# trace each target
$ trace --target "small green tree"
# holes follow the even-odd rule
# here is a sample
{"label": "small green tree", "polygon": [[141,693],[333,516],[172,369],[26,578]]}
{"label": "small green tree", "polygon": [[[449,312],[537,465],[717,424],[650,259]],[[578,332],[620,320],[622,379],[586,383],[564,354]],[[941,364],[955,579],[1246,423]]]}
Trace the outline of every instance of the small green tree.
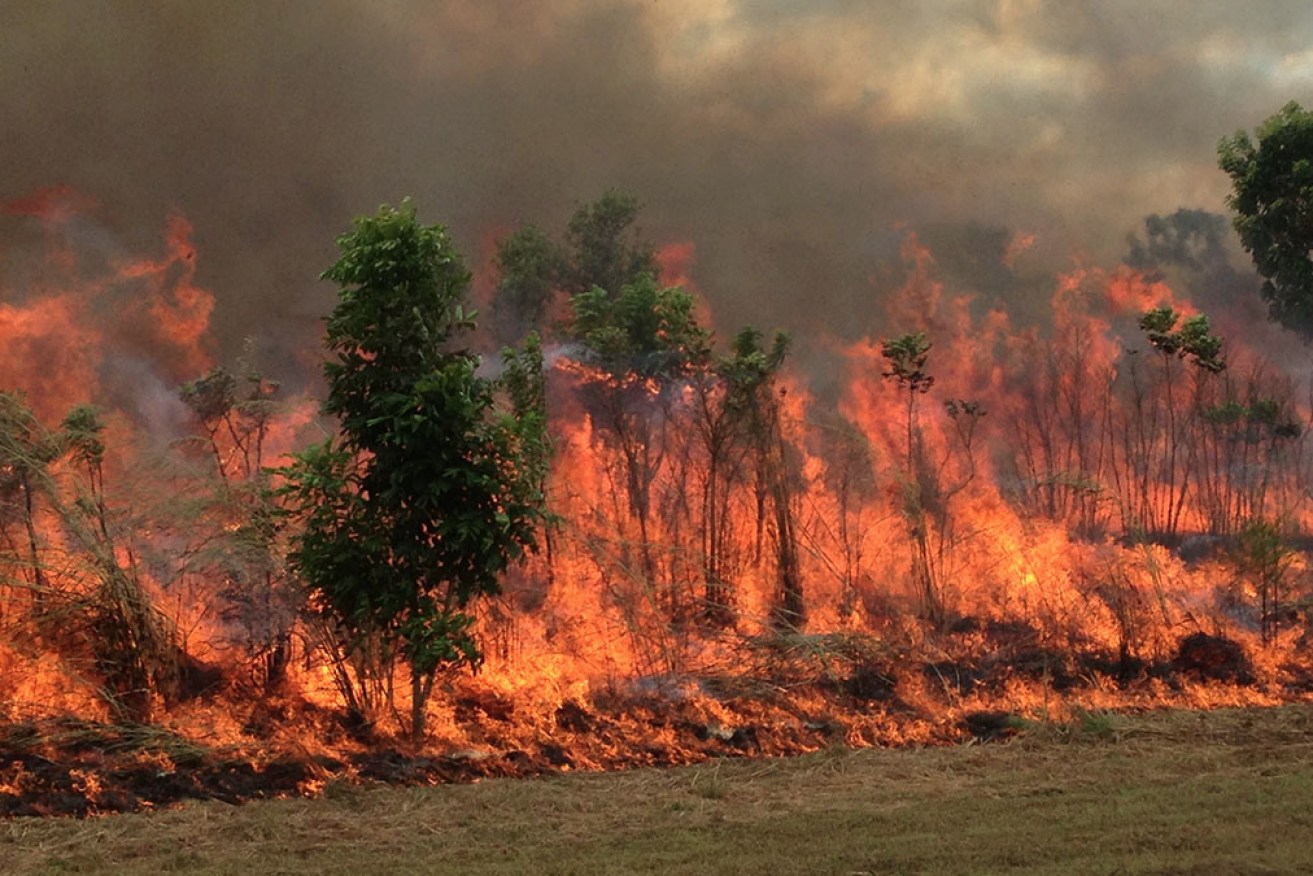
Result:
{"label": "small green tree", "polygon": [[641,239],[635,225],[642,204],[634,194],[618,189],[608,189],[598,200],[579,209],[569,221],[565,235],[568,248],[568,259],[563,276],[566,290],[575,295],[601,288],[614,295],[643,274],[657,275],[657,266],[653,245]]}
{"label": "small green tree", "polygon": [[[975,445],[976,430],[986,411],[978,402],[962,399],[949,399],[943,405],[952,426],[954,443],[937,463],[930,459],[919,422],[918,400],[934,386],[935,378],[926,370],[931,344],[924,333],[914,333],[883,341],[881,350],[889,369],[881,374],[906,394],[905,422],[906,434],[906,470],[903,475],[902,514],[908,526],[913,548],[911,569],[914,588],[921,602],[921,614],[938,628],[949,618],[944,592],[950,550],[955,542],[950,507],[955,497],[971,483],[976,474]],[[960,457],[959,475],[950,482],[945,472],[955,451]]]}
{"label": "small green tree", "polygon": [[[1157,405],[1151,408],[1146,419],[1144,407],[1145,398],[1139,387],[1132,367],[1133,399],[1132,427],[1122,440],[1135,442],[1126,448],[1127,466],[1136,481],[1135,490],[1127,504],[1134,527],[1154,536],[1173,536],[1177,535],[1191,485],[1191,459],[1198,451],[1197,443],[1190,443],[1205,405],[1207,379],[1226,370],[1222,339],[1212,333],[1209,318],[1201,313],[1184,319],[1171,307],[1164,306],[1145,311],[1137,322],[1160,360],[1163,395],[1161,423]],[[1194,365],[1193,391],[1187,407],[1176,394],[1181,361]]]}
{"label": "small green tree", "polygon": [[200,377],[183,383],[178,395],[192,413],[205,434],[203,441],[215,461],[217,475],[225,482],[254,479],[262,469],[264,444],[271,422],[279,407],[276,397],[280,388],[278,382],[267,378],[250,363],[251,343],[248,339],[246,358],[239,363],[240,375],[222,366],[216,366]]}
{"label": "small green tree", "polygon": [[795,470],[785,433],[777,380],[792,340],[786,332],[776,332],[770,347],[764,345],[762,332],[746,326],[735,337],[731,345],[732,356],[720,361],[719,370],[728,387],[725,403],[736,426],[742,429],[754,463],[757,516],[758,559],[761,555],[761,537],[768,521],[775,554],[776,591],[771,610],[771,623],[780,631],[800,630],[806,622],[806,605],[802,579],[795,502]]}
{"label": "small green tree", "polygon": [[48,477],[48,467],[58,454],[56,443],[50,439],[23,397],[10,391],[0,391],[0,500],[17,507],[26,539],[26,556],[22,563],[29,575],[36,603],[40,605],[48,588],[48,584],[40,555],[40,541],[36,523],[37,495],[41,485]]}
{"label": "small green tree", "polygon": [[598,286],[575,296],[573,302],[574,320],[571,332],[588,347],[590,358],[612,375],[626,374],[641,380],[667,377],[686,369],[690,364],[704,361],[709,353],[709,334],[695,321],[693,296],[680,287],[661,287],[652,274],[644,274],[614,291]]}
{"label": "small green tree", "polygon": [[1274,641],[1279,630],[1280,613],[1287,583],[1288,572],[1295,559],[1295,551],[1286,543],[1280,522],[1260,517],[1249,519],[1238,532],[1233,558],[1237,571],[1251,581],[1259,596],[1261,634],[1263,643],[1269,645]]}
{"label": "small green tree", "polygon": [[550,512],[547,499],[552,458],[554,450],[548,422],[547,405],[547,377],[541,340],[536,332],[531,332],[524,340],[520,348],[506,347],[502,352],[504,371],[501,382],[517,426],[521,449],[520,468],[531,491],[532,501],[541,507],[543,520],[542,532],[546,558],[548,584],[553,580],[553,528],[557,522]]}
{"label": "small green tree", "polygon": [[409,664],[411,685],[410,733],[418,740],[424,735],[426,705],[439,671],[480,663],[471,610],[475,600],[498,591],[498,575],[533,542],[539,503],[531,470],[523,465],[521,436],[512,417],[495,415],[493,381],[476,376],[477,356],[454,345],[474,324],[464,305],[470,278],[442,226],[421,226],[410,202],[356,220],[352,230],[338,239],[342,257],[322,275],[340,286],[339,302],[327,324],[326,344],[331,356],[324,369],[329,389],[323,411],[339,419],[340,436],[304,452],[282,472],[289,509],[304,526],[293,539],[289,562],[305,581],[313,605],[328,622],[343,669],[339,677],[350,708],[368,721],[380,695],[392,705],[391,666],[399,656]]}
{"label": "small green tree", "polygon": [[912,333],[883,341],[881,347],[881,352],[888,365],[888,370],[881,374],[886,379],[893,380],[902,392],[906,392],[906,443],[905,452],[909,471],[913,466],[919,440],[916,406],[918,398],[928,392],[934,383],[934,378],[926,370],[931,344],[924,333]]}
{"label": "small green tree", "polygon": [[642,205],[634,194],[618,189],[608,189],[600,198],[579,208],[568,221],[560,243],[536,224],[526,223],[497,243],[495,262],[499,277],[493,302],[493,326],[498,339],[508,342],[518,340],[529,331],[544,329],[554,297],[561,293],[573,297],[600,288],[613,297],[645,274],[657,275],[658,268],[653,245],[641,237],[635,225]]}
{"label": "small green tree", "polygon": [[1222,387],[1223,395],[1201,411],[1201,501],[1208,518],[1210,532],[1235,533],[1249,520],[1271,513],[1269,499],[1279,497],[1285,485],[1301,481],[1291,469],[1300,457],[1297,446],[1303,431],[1284,386],[1263,385],[1261,372],[1251,374],[1248,386],[1238,387],[1228,380]]}
{"label": "small green tree", "polygon": [[889,369],[882,373],[882,378],[892,381],[905,396],[905,463],[902,512],[909,529],[913,544],[912,565],[913,585],[922,603],[922,613],[938,625],[944,618],[944,609],[932,559],[926,509],[927,499],[920,487],[925,478],[919,476],[928,470],[924,457],[923,440],[919,424],[917,401],[934,385],[934,377],[926,370],[931,344],[924,333],[911,333],[882,341],[881,351]]}
{"label": "small green tree", "polygon": [[1313,114],[1292,101],[1258,127],[1254,140],[1242,130],[1219,143],[1219,165],[1232,179],[1234,189],[1227,202],[1235,213],[1233,224],[1263,279],[1262,293],[1273,319],[1313,340],[1313,150]]}
{"label": "small green tree", "polygon": [[598,369],[587,385],[598,425],[621,457],[629,513],[638,529],[638,543],[643,576],[649,585],[656,585],[657,571],[651,536],[652,487],[664,463],[666,447],[663,432],[668,420],[664,393],[675,379],[687,375],[695,364],[704,363],[709,356],[709,334],[696,323],[693,296],[678,287],[661,288],[651,273],[642,275],[613,294],[599,285],[572,298],[573,321],[569,331],[585,346],[584,357]]}
{"label": "small green tree", "polygon": [[511,342],[528,331],[541,328],[546,317],[554,294],[561,284],[567,267],[566,255],[547,233],[535,225],[527,224],[498,242],[495,259],[499,275],[494,302],[494,321],[499,337]]}

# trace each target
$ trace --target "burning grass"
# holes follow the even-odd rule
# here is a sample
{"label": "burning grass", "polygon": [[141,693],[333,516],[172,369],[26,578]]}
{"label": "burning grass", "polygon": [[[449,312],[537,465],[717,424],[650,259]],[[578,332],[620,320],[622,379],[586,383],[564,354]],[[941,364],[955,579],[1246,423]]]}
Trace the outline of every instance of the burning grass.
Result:
{"label": "burning grass", "polygon": [[685,768],[554,776],[536,782],[493,780],[467,785],[397,789],[331,779],[319,799],[275,800],[235,808],[212,800],[169,811],[82,821],[17,819],[0,827],[0,857],[9,872],[270,872],[435,871],[454,873],[702,872],[933,873],[1295,872],[1308,865],[1308,801],[1313,795],[1313,706],[1158,712],[1129,715],[1092,712],[1070,722],[1031,722],[1007,744],[890,750],[831,747],[797,759],[725,760]]}
{"label": "burning grass", "polygon": [[1046,734],[1120,736],[1106,710],[1277,704],[1300,696],[1313,674],[1306,665],[1253,663],[1238,642],[1199,634],[1185,638],[1175,659],[1138,665],[1135,677],[1118,676],[1112,655],[1077,654],[1047,646],[1029,626],[962,623],[958,631],[918,642],[853,635],[783,635],[739,640],[733,671],[612,680],[578,696],[507,686],[496,678],[453,678],[442,691],[428,738],[420,745],[399,734],[356,726],[289,685],[281,695],[246,700],[240,691],[218,691],[175,708],[160,725],[115,724],[68,717],[33,719],[0,725],[0,816],[83,816],[156,809],[199,799],[236,803],[270,798],[311,797],[375,785],[432,785],[694,764],[698,762],[803,755],[833,748],[949,746]]}

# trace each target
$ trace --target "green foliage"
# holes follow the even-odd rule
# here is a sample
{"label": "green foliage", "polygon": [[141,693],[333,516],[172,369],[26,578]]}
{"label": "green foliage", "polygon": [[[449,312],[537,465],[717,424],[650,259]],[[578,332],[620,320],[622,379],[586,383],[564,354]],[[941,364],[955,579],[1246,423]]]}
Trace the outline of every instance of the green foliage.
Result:
{"label": "green foliage", "polygon": [[709,354],[710,334],[696,323],[693,296],[678,287],[661,288],[651,274],[643,274],[613,294],[598,286],[574,296],[572,334],[583,342],[601,367],[615,376],[630,374],[643,378],[672,375],[685,369],[691,364],[705,361]]}
{"label": "green foliage", "polygon": [[184,383],[179,393],[181,399],[194,414],[203,422],[209,423],[220,420],[229,414],[237,403],[237,395],[238,383],[237,378],[222,366],[216,366],[200,378]]}
{"label": "green foliage", "polygon": [[758,406],[760,399],[756,398],[759,391],[775,377],[786,358],[792,339],[786,332],[777,331],[770,348],[763,347],[763,333],[751,326],[743,328],[731,342],[731,356],[720,359],[717,369],[729,386],[725,405],[732,411],[749,413]]}
{"label": "green foliage", "polygon": [[1140,317],[1139,324],[1151,345],[1164,356],[1187,359],[1198,367],[1210,373],[1219,373],[1227,368],[1222,352],[1223,340],[1212,333],[1210,323],[1206,315],[1200,314],[1186,318],[1178,330],[1179,314],[1170,307],[1164,306],[1147,311]]}
{"label": "green foliage", "polygon": [[720,360],[719,369],[727,385],[724,403],[733,423],[742,429],[755,464],[759,533],[764,513],[770,514],[776,566],[777,591],[772,611],[772,622],[778,630],[800,629],[805,620],[805,608],[794,504],[796,463],[792,460],[784,435],[781,411],[776,390],[776,379],[786,357],[790,343],[787,333],[777,332],[770,348],[764,347],[762,332],[747,326],[733,339],[731,357]]}
{"label": "green foliage", "polygon": [[[595,406],[594,419],[622,458],[630,517],[638,529],[633,543],[639,551],[642,578],[655,588],[659,575],[650,535],[653,484],[667,457],[659,429],[670,412],[666,390],[675,377],[688,376],[710,359],[709,334],[696,323],[693,297],[679,288],[662,288],[655,279],[656,266],[651,247],[639,241],[631,228],[640,207],[634,196],[613,190],[594,203],[580,210],[570,221],[565,235],[570,256],[565,289],[572,294],[572,311],[566,332],[585,347],[581,358],[596,365],[599,372],[588,381],[588,400]],[[675,591],[665,593],[672,616],[677,611]]]}
{"label": "green foliage", "polygon": [[1281,528],[1275,521],[1257,518],[1246,522],[1237,536],[1237,551],[1235,555],[1236,560],[1244,569],[1261,573],[1265,575],[1279,569],[1293,558],[1293,552],[1285,542]]}
{"label": "green foliage", "polygon": [[1237,400],[1229,400],[1203,410],[1203,420],[1214,426],[1237,426],[1242,424],[1247,427],[1241,437],[1249,443],[1254,443],[1268,436],[1285,439],[1298,438],[1304,429],[1294,420],[1278,399],[1259,397],[1244,403]]}
{"label": "green foliage", "polygon": [[[177,697],[181,654],[172,625],[161,615],[138,578],[135,566],[122,561],[105,505],[102,466],[105,448],[100,436],[104,426],[96,409],[88,405],[76,407],[65,417],[60,431],[47,430],[20,395],[0,390],[0,498],[11,492],[17,496],[27,537],[24,563],[30,570],[36,616],[45,622],[57,617],[64,642],[78,642],[90,654],[100,694],[120,719],[141,723],[150,719],[153,698],[159,694],[167,701]],[[60,550],[87,586],[74,588],[56,587],[44,572],[49,549],[35,527],[38,510],[52,516],[66,541]],[[74,478],[57,477],[52,469],[65,456],[86,468],[89,491]],[[64,612],[56,614],[51,599],[58,599]]]}
{"label": "green foliage", "polygon": [[473,327],[473,313],[465,313],[464,302],[470,277],[442,226],[420,227],[413,207],[407,202],[399,209],[384,206],[375,217],[356,219],[353,231],[337,240],[343,256],[322,275],[340,285],[340,302],[327,321],[326,345],[333,357],[323,368],[330,388],[324,412],[340,417],[344,436],[359,449],[368,450],[386,446],[394,430],[404,430],[405,424],[393,416],[411,410],[419,384],[443,373],[459,383],[461,370],[472,372],[476,361],[471,353],[447,351],[443,346],[458,333]]}
{"label": "green foliage", "polygon": [[568,222],[562,242],[558,242],[539,227],[528,223],[497,243],[496,264],[500,275],[494,305],[498,336],[508,340],[520,337],[524,331],[543,327],[553,296],[561,290],[573,297],[602,289],[607,297],[617,297],[625,286],[637,283],[643,274],[656,275],[658,269],[652,245],[641,239],[634,225],[642,205],[632,193],[610,188],[596,201],[579,208]]}
{"label": "green foliage", "polygon": [[[225,481],[240,474],[249,480],[261,470],[264,438],[277,407],[278,382],[268,379],[245,358],[238,365],[240,375],[222,366],[215,366],[204,375],[181,385],[179,396],[205,432],[205,442],[214,457],[218,475]],[[246,356],[251,355],[249,339]]]}
{"label": "green foliage", "polygon": [[888,361],[888,370],[882,373],[885,378],[895,380],[899,387],[913,394],[924,394],[933,386],[934,380],[925,370],[929,352],[932,346],[924,333],[912,333],[896,338],[883,341],[881,347],[882,356]]}
{"label": "green foliage", "polygon": [[1257,591],[1260,601],[1260,624],[1264,643],[1272,643],[1279,629],[1280,608],[1285,594],[1287,575],[1296,557],[1295,553],[1286,540],[1282,527],[1278,521],[1262,518],[1254,518],[1245,522],[1238,533],[1233,555],[1233,561],[1239,574],[1249,578]]}
{"label": "green foliage", "polygon": [[328,321],[325,412],[340,419],[340,438],[305,450],[286,470],[283,496],[303,524],[288,559],[307,584],[314,604],[344,636],[343,651],[354,655],[390,653],[396,644],[410,663],[413,683],[413,733],[422,734],[423,706],[436,674],[441,668],[477,664],[479,657],[468,611],[473,600],[498,591],[498,575],[533,542],[540,498],[522,465],[520,437],[511,421],[494,416],[494,382],[476,376],[477,357],[453,343],[474,324],[463,306],[470,278],[441,226],[420,226],[408,201],[398,209],[385,206],[374,216],[357,219],[351,232],[338,239],[342,257],[323,276],[340,284],[340,301]]}
{"label": "green foliage", "polygon": [[[763,349],[761,332],[747,327],[733,340],[730,354],[712,357],[695,369],[690,382],[693,392],[693,425],[707,456],[705,474],[701,484],[702,516],[700,527],[704,592],[700,611],[704,621],[724,627],[732,622],[732,534],[729,526],[731,493],[749,477],[768,473],[762,464],[768,456],[774,436],[770,428],[774,414],[773,378],[787,353],[788,335],[777,334],[773,349]],[[750,458],[754,462],[755,474],[745,470],[743,463]],[[766,488],[761,478],[756,478],[758,489]],[[759,514],[766,509],[758,504]]]}
{"label": "green foliage", "polygon": [[495,261],[500,275],[494,307],[499,321],[510,333],[519,328],[541,326],[554,292],[563,282],[568,266],[567,255],[540,227],[528,223],[498,243]]}
{"label": "green foliage", "polygon": [[529,333],[519,350],[509,346],[501,351],[505,368],[501,382],[511,403],[511,415],[507,421],[508,426],[514,430],[519,442],[520,469],[536,491],[535,501],[543,502],[552,451],[552,446],[547,417],[547,386],[542,345],[537,333]]}
{"label": "green foliage", "polygon": [[632,193],[610,188],[601,198],[577,211],[567,224],[566,239],[570,252],[570,259],[564,273],[565,287],[571,294],[582,294],[599,287],[613,295],[643,274],[656,274],[657,266],[652,246],[641,240],[633,227],[641,208],[639,200]]}
{"label": "green foliage", "polygon": [[179,397],[192,413],[196,433],[186,443],[206,450],[213,459],[213,469],[194,469],[196,479],[188,491],[193,501],[172,504],[168,515],[191,532],[197,548],[186,551],[182,574],[217,583],[218,617],[241,635],[240,647],[254,672],[247,677],[258,681],[267,693],[277,688],[284,679],[291,651],[293,623],[304,601],[301,587],[286,574],[275,498],[268,471],[263,468],[264,443],[271,423],[279,409],[278,382],[269,379],[253,365],[253,345],[249,338],[243,355],[233,370],[220,365],[179,387]]}
{"label": "green foliage", "polygon": [[1211,373],[1218,373],[1226,369],[1226,362],[1221,353],[1223,344],[1222,339],[1212,334],[1208,318],[1201,314],[1185,319],[1180,331],[1181,347],[1187,357],[1197,366]]}
{"label": "green foliage", "polygon": [[0,476],[7,475],[15,478],[42,469],[57,457],[59,452],[58,443],[48,436],[23,396],[14,392],[0,390]]}
{"label": "green foliage", "polygon": [[58,454],[58,441],[48,434],[22,396],[13,392],[0,390],[0,532],[10,543],[16,543],[6,531],[12,514],[25,529],[27,556],[23,562],[39,600],[47,585],[39,553],[39,542],[35,522],[36,496],[41,486],[49,484],[48,467]]}
{"label": "green foliage", "polygon": [[1250,253],[1259,272],[1265,279],[1261,290],[1273,319],[1308,338],[1313,338],[1313,231],[1313,115],[1292,101],[1258,127],[1254,139],[1242,130],[1219,143],[1219,165],[1232,178],[1233,190],[1227,201],[1235,214],[1233,222],[1245,249]]}
{"label": "green foliage", "polygon": [[75,459],[89,469],[97,470],[103,465],[106,448],[101,436],[106,426],[98,409],[91,405],[79,405],[70,410],[62,422],[61,427],[67,446]]}

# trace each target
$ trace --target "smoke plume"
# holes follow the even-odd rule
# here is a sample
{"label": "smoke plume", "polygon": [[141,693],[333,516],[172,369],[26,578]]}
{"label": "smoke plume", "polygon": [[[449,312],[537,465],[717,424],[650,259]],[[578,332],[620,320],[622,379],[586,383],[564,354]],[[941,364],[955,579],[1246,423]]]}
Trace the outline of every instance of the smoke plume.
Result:
{"label": "smoke plume", "polygon": [[[693,241],[692,274],[724,334],[747,322],[845,338],[882,330],[879,298],[904,280],[897,253],[905,228],[921,229],[950,282],[1021,312],[1048,296],[1051,275],[1077,258],[1118,260],[1145,216],[1189,208],[1224,214],[1225,179],[1214,167],[1217,139],[1305,96],[1313,79],[1313,8],[1302,2],[1269,2],[1260,13],[1220,0],[1188,4],[985,2],[792,3],[781,0],[613,2],[609,0],[390,2],[81,3],[57,1],[0,8],[0,108],[6,169],[0,200],[8,203],[42,187],[63,185],[96,200],[95,220],[125,252],[159,251],[160,230],[174,213],[193,223],[198,284],[217,296],[212,323],[227,358],[251,335],[265,348],[313,350],[332,292],[316,276],[334,257],[333,239],[357,215],[410,194],[426,220],[448,224],[475,267],[486,263],[488,240],[525,220],[558,228],[573,210],[611,185],[633,190],[645,202],[644,230],[654,241]],[[0,278],[12,289],[32,243],[31,217],[0,218]],[[1011,241],[1028,234],[1035,244],[1012,259]]]}

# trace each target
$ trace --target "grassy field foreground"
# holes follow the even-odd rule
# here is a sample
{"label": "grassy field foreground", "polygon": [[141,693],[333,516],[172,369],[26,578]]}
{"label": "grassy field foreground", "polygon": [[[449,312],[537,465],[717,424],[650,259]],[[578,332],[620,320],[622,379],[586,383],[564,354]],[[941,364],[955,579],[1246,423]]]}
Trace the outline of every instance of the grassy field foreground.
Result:
{"label": "grassy field foreground", "polygon": [[0,823],[0,872],[215,873],[837,873],[1313,873],[1313,705],[1274,709],[1154,713],[1136,717],[1095,714],[1068,726],[1034,725],[1008,743],[919,750],[833,750],[795,759],[725,761],[694,767],[407,789],[330,785],[321,799],[259,802],[236,807],[210,802],[174,810],[80,821],[23,819]]}

